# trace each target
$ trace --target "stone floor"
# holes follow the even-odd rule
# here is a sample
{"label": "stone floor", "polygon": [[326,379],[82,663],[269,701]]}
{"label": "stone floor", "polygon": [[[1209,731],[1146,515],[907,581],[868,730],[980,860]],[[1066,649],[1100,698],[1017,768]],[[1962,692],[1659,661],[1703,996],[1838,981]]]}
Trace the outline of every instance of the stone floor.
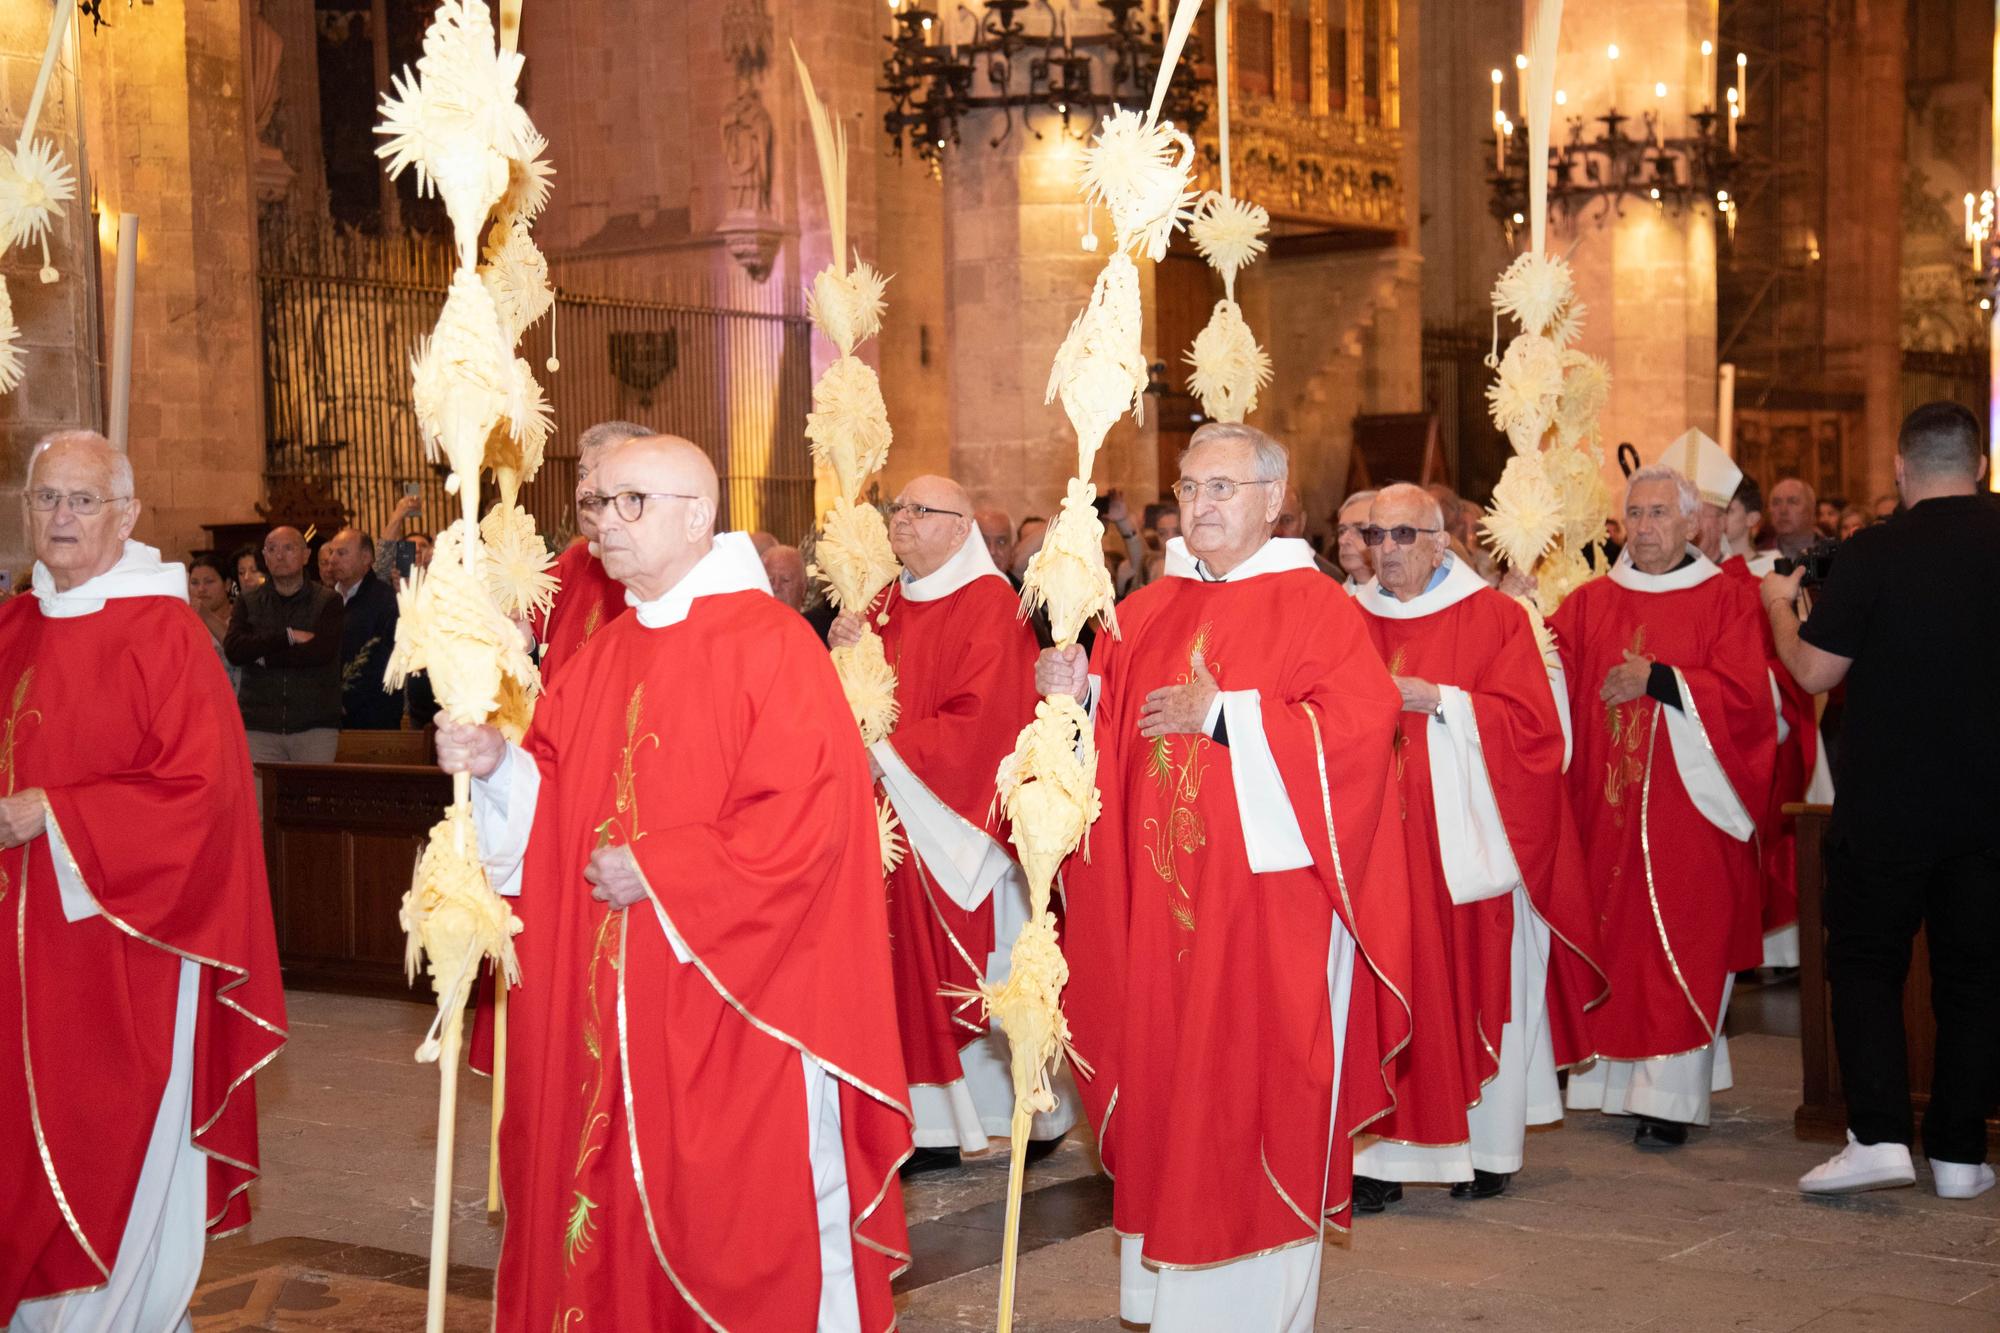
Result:
{"label": "stone floor", "polygon": [[[1470,1205],[1424,1188],[1329,1249],[1321,1304],[1321,1329],[1509,1329],[2000,1330],[2000,1190],[1972,1202],[1946,1204],[1921,1187],[1825,1201],[1800,1198],[1792,1181],[1828,1151],[1791,1135],[1800,1079],[1796,994],[1785,987],[1740,989],[1731,1019],[1737,1087],[1716,1097],[1715,1125],[1681,1150],[1646,1154],[1632,1147],[1628,1123],[1586,1114],[1530,1140],[1528,1165],[1504,1198]],[[265,1165],[251,1230],[213,1246],[195,1308],[197,1330],[414,1330],[422,1328],[437,1072],[409,1060],[429,1013],[416,1006],[297,992],[291,998],[294,1046],[259,1082]],[[1109,1221],[1110,1192],[1087,1143],[1075,1142],[1035,1168],[1028,1181],[1017,1327],[1054,1333],[1116,1329],[1116,1257]],[[906,1193],[916,1262],[898,1285],[903,1329],[918,1333],[982,1330],[992,1327],[1005,1165],[998,1155],[916,1181]],[[498,1231],[483,1215],[486,1083],[473,1076],[462,1081],[448,1329],[485,1329]]]}

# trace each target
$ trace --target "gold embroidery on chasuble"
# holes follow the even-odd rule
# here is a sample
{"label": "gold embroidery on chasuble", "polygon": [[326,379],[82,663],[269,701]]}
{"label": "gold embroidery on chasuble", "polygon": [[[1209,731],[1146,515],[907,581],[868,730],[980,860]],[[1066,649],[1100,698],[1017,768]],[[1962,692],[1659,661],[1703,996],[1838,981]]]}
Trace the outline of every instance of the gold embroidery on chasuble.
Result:
{"label": "gold embroidery on chasuble", "polygon": [[[1195,896],[1179,861],[1180,856],[1193,853],[1205,845],[1205,828],[1195,808],[1207,770],[1203,758],[1212,741],[1206,736],[1161,736],[1153,738],[1147,762],[1147,776],[1157,785],[1168,806],[1165,819],[1149,815],[1142,824],[1151,838],[1145,849],[1153,872],[1166,885],[1167,909],[1176,926],[1191,935],[1195,929]],[[1212,641],[1212,624],[1203,624],[1187,647],[1188,668],[1172,683],[1179,687],[1194,680],[1193,656],[1198,653],[1206,657]],[[1176,962],[1187,958],[1186,948],[1176,952]]]}
{"label": "gold embroidery on chasuble", "polygon": [[[623,949],[625,912],[605,905],[598,923],[587,971],[587,993],[583,1016],[582,1043],[588,1059],[588,1073],[578,1092],[583,1099],[584,1117],[573,1175],[573,1204],[564,1228],[563,1247],[566,1271],[594,1240],[597,1227],[591,1215],[600,1205],[580,1188],[589,1162],[607,1147],[611,1117],[604,1058],[604,1034],[601,1023],[600,980],[619,967]],[[641,733],[644,681],[636,684],[625,714],[626,738],[618,769],[613,776],[613,813],[596,828],[596,847],[632,844],[646,836],[638,825],[635,758],[641,746],[649,743],[657,749],[661,743],[656,733]]]}
{"label": "gold embroidery on chasuble", "polygon": [[[23,710],[32,682],[34,667],[25,668],[11,693],[10,710],[4,724],[0,724],[0,779],[4,779],[4,796],[16,794],[17,786],[16,750],[21,726],[30,720],[41,722],[42,716],[38,709]],[[0,902],[4,902],[13,885],[4,864],[0,863]]]}
{"label": "gold embroidery on chasuble", "polygon": [[602,602],[592,603],[587,613],[582,632],[582,641],[587,642],[600,626],[602,615]]}
{"label": "gold embroidery on chasuble", "polygon": [[[1644,778],[1646,762],[1643,754],[1651,728],[1652,711],[1646,708],[1647,699],[1643,698],[1622,704],[1606,706],[1606,722],[1610,745],[1610,757],[1607,761],[1603,794],[1606,804],[1613,809],[1614,825],[1623,828],[1628,797]],[[1635,630],[1629,652],[1643,655],[1646,630],[1642,624]]]}
{"label": "gold embroidery on chasuble", "polygon": [[[1407,821],[1407,799],[1403,787],[1409,742],[1403,723],[1404,713],[1399,711],[1398,718],[1392,738],[1392,752],[1394,759],[1400,819]],[[1392,678],[1401,677],[1405,673],[1407,646],[1399,646],[1387,662],[1387,672]]]}

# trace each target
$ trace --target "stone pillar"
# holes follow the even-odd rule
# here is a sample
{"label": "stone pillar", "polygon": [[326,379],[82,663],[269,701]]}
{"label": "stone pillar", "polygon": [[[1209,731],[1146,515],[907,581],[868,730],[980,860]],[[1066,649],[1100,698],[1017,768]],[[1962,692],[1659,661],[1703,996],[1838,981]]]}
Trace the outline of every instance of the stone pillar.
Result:
{"label": "stone pillar", "polygon": [[[40,248],[11,249],[0,266],[7,283],[15,322],[21,333],[24,379],[0,401],[0,477],[0,568],[9,583],[27,571],[31,560],[21,506],[11,500],[22,484],[30,449],[36,440],[55,429],[103,425],[97,364],[98,338],[94,322],[94,243],[88,185],[81,162],[82,141],[75,76],[77,34],[73,23],[38,120],[37,135],[59,149],[78,181],[77,194],[51,226],[49,257],[60,278],[54,285],[39,282]],[[0,89],[0,135],[11,149],[26,111],[48,35],[49,10],[42,5],[10,5],[0,9]]]}
{"label": "stone pillar", "polygon": [[[251,182],[253,138],[246,96],[246,4],[196,0],[159,0],[119,12],[117,27],[83,37],[83,77],[90,162],[102,208],[102,273],[115,273],[116,217],[123,211],[140,216],[129,451],[145,511],[137,533],[174,559],[206,543],[203,521],[251,521],[261,489],[264,457],[255,205]],[[113,291],[108,280],[101,294],[101,322],[111,328]]]}
{"label": "stone pillar", "polygon": [[297,217],[318,217],[326,211],[327,191],[321,133],[318,41],[313,0],[260,0],[260,15],[282,41],[276,109],[263,137],[279,150],[294,174],[284,202],[287,210]]}
{"label": "stone pillar", "polygon": [[1905,86],[1907,33],[1903,6],[1883,0],[1853,0],[1853,22],[1832,26],[1828,52],[1830,81],[1840,94],[1828,99],[1827,255],[1826,366],[1829,383],[1862,393],[1861,421],[1845,442],[1843,475],[1850,500],[1893,492],[1895,440],[1902,413],[1902,212],[1907,136]]}
{"label": "stone pillar", "polygon": [[[1607,479],[1621,480],[1614,458],[1618,443],[1629,440],[1647,460],[1691,426],[1716,433],[1716,239],[1713,215],[1701,207],[1679,216],[1628,196],[1614,209],[1597,203],[1566,221],[1551,213],[1549,247],[1570,256],[1580,298],[1587,308],[1581,347],[1610,364],[1613,391],[1601,421]],[[1656,105],[1654,83],[1667,83],[1667,134],[1681,135],[1690,86],[1699,82],[1701,41],[1716,38],[1712,0],[1622,0],[1618,5],[1567,5],[1563,15],[1557,83],[1568,95],[1568,108],[1559,109],[1551,140],[1565,136],[1567,113],[1596,116],[1615,100],[1620,112],[1635,115]],[[1621,50],[1615,67],[1606,54],[1614,42]]]}

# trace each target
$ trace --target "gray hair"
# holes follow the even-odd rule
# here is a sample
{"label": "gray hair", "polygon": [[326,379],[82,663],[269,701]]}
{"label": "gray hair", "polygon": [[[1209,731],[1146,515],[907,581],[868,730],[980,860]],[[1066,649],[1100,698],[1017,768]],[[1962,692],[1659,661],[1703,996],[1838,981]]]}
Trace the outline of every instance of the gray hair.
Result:
{"label": "gray hair", "polygon": [[1254,481],[1284,482],[1289,472],[1289,451],[1285,446],[1263,431],[1247,424],[1215,422],[1211,421],[1195,429],[1181,455],[1182,460],[1194,449],[1207,443],[1246,444],[1252,448]]}
{"label": "gray hair", "polygon": [[1693,519],[1699,514],[1702,502],[1699,492],[1691,480],[1675,469],[1664,464],[1655,464],[1638,469],[1629,476],[1626,490],[1628,501],[1632,488],[1644,483],[1669,482],[1676,488],[1683,517]]}
{"label": "gray hair", "polygon": [[110,455],[111,488],[125,497],[131,497],[135,490],[135,479],[129,456],[97,431],[78,428],[66,428],[54,431],[40,438],[30,451],[23,487],[24,491],[31,485],[34,470],[42,455],[59,444],[68,445],[90,444],[100,446]]}
{"label": "gray hair", "polygon": [[650,437],[659,433],[650,427],[625,420],[611,420],[594,424],[583,431],[577,438],[577,450],[579,455],[598,450],[636,438]]}
{"label": "gray hair", "polygon": [[1434,525],[1442,529],[1448,527],[1441,503],[1428,488],[1410,483],[1392,483],[1379,491],[1367,493],[1371,499],[1393,499],[1407,492],[1414,498],[1420,500]]}
{"label": "gray hair", "polygon": [[1359,503],[1371,503],[1378,493],[1376,489],[1365,489],[1353,493],[1344,498],[1336,510],[1336,515],[1351,505]]}

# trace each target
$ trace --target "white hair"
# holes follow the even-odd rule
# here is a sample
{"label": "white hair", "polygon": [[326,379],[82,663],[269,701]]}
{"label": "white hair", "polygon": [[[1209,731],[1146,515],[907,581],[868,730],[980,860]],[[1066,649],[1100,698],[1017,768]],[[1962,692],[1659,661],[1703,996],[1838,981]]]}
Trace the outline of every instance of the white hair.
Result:
{"label": "white hair", "polygon": [[1189,452],[1206,443],[1240,443],[1249,445],[1253,451],[1253,479],[1259,481],[1282,482],[1289,476],[1289,451],[1282,443],[1255,427],[1239,423],[1208,422],[1194,431],[1181,455],[1183,461]]}
{"label": "white hair", "polygon": [[1427,488],[1410,483],[1393,483],[1379,491],[1368,493],[1372,499],[1397,498],[1408,492],[1410,497],[1420,501],[1434,525],[1441,529],[1448,527],[1441,503]]}
{"label": "white hair", "polygon": [[1638,469],[1629,476],[1626,491],[1628,503],[1631,490],[1640,484],[1658,482],[1669,482],[1676,488],[1683,517],[1692,519],[1698,516],[1702,503],[1699,492],[1691,480],[1675,469],[1664,464],[1655,464]]}
{"label": "white hair", "polygon": [[24,491],[32,485],[33,473],[42,456],[56,445],[99,445],[109,456],[111,489],[121,497],[130,498],[135,492],[135,479],[129,456],[96,431],[78,428],[66,428],[49,433],[37,441],[30,451],[23,487]]}
{"label": "white hair", "polygon": [[1340,504],[1336,513],[1343,511],[1348,507],[1358,503],[1362,504],[1371,503],[1378,493],[1376,489],[1366,489],[1349,494]]}

